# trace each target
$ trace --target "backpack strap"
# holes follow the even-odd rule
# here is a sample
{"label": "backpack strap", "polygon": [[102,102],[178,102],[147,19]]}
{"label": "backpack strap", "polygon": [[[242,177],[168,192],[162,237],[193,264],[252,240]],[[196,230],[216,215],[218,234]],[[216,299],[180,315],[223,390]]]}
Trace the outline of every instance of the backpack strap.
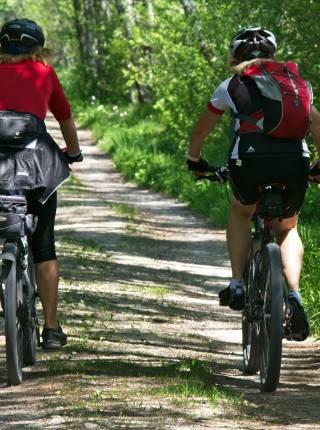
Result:
{"label": "backpack strap", "polygon": [[242,121],[248,122],[249,123],[256,126],[259,121],[259,119],[256,119],[248,115],[243,114],[234,112],[234,117],[240,119]]}

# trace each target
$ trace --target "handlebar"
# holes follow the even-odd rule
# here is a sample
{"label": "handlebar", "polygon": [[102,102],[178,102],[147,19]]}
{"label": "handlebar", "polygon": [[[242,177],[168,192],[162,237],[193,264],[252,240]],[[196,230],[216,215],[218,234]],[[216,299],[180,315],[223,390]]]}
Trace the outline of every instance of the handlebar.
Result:
{"label": "handlebar", "polygon": [[[215,182],[224,183],[228,181],[229,177],[229,169],[225,166],[218,166],[216,167],[207,163],[207,169],[203,172],[208,172],[212,174],[208,175],[205,174],[200,176],[196,176],[195,181],[207,180]],[[320,160],[319,160],[310,167],[309,176],[309,182],[313,183],[320,184],[320,180],[312,179],[312,177],[320,176]],[[313,174],[311,177],[310,174]]]}
{"label": "handlebar", "polygon": [[207,167],[206,172],[212,173],[208,175],[206,175],[196,176],[195,180],[198,181],[204,180],[208,180],[214,182],[219,182],[220,184],[225,183],[228,181],[229,175],[229,171],[227,167],[225,166],[220,166],[216,167],[208,164],[208,169]]}

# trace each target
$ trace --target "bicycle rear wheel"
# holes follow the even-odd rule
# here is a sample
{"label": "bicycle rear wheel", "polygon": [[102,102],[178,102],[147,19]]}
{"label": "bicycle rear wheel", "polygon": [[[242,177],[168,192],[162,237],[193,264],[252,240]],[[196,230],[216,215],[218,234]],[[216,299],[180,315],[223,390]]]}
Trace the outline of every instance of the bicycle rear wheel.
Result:
{"label": "bicycle rear wheel", "polygon": [[261,383],[260,387],[261,391],[266,391],[270,392],[276,390],[279,382],[281,365],[282,351],[283,325],[283,289],[282,266],[280,250],[279,246],[274,243],[268,243],[263,251],[261,271],[259,282],[259,286],[263,301],[263,305],[259,331],[259,356],[260,378]]}
{"label": "bicycle rear wheel", "polygon": [[244,278],[245,282],[245,306],[242,315],[242,335],[243,357],[243,374],[250,375],[256,374],[259,369],[258,335],[257,322],[253,319],[254,315],[254,308],[253,310],[255,295],[254,296],[255,286],[255,267],[254,252],[252,248],[249,256]]}
{"label": "bicycle rear wheel", "polygon": [[6,349],[6,355],[8,378],[8,385],[19,385],[22,381],[23,344],[23,293],[20,266],[18,260],[18,253],[17,246],[12,243],[5,243],[2,250],[3,266],[4,302],[5,302],[5,327]]}

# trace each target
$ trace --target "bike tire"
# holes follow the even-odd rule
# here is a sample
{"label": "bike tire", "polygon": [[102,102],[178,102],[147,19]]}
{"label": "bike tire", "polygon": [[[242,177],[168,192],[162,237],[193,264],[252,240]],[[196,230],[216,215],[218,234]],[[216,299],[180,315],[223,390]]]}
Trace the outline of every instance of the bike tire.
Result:
{"label": "bike tire", "polygon": [[282,265],[280,249],[278,245],[274,243],[268,243],[264,249],[262,255],[262,260],[259,284],[260,290],[263,300],[263,305],[261,319],[259,327],[259,357],[260,379],[260,390],[264,392],[270,392],[275,391],[279,383],[281,366],[282,352],[283,326],[283,286]]}
{"label": "bike tire", "polygon": [[4,287],[5,315],[5,328],[6,350],[7,376],[9,385],[20,385],[22,380],[23,346],[23,294],[21,272],[18,260],[18,250],[16,245],[12,243],[5,243],[3,247],[3,265],[4,275],[3,279]]}
{"label": "bike tire", "polygon": [[253,375],[257,373],[259,369],[259,350],[258,333],[257,324],[253,322],[249,322],[247,317],[243,312],[242,323],[242,333],[243,355],[243,373],[246,375]]}
{"label": "bike tire", "polygon": [[245,306],[242,315],[242,336],[243,358],[243,373],[246,375],[253,375],[257,373],[259,369],[259,351],[257,322],[251,319],[252,312],[251,308],[252,304],[252,294],[255,287],[254,283],[255,281],[255,269],[254,250],[252,249],[249,256],[244,278],[245,282]]}
{"label": "bike tire", "polygon": [[[36,286],[32,254],[29,248],[28,259],[28,263],[27,274],[28,278],[25,283],[24,288],[24,308],[25,316],[23,330],[23,366],[31,366],[35,364],[36,360],[36,350],[38,342],[39,332],[39,327],[36,310]],[[31,289],[31,303],[29,303],[28,297],[29,289]]]}
{"label": "bike tire", "polygon": [[37,332],[35,327],[27,325],[23,329],[23,340],[24,338],[23,347],[23,366],[31,366],[35,364],[36,360],[37,335]]}

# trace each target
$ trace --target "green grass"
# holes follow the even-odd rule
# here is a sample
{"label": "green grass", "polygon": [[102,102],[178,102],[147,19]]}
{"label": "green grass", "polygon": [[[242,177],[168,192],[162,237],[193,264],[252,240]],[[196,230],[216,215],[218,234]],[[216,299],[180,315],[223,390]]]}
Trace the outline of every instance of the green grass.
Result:
{"label": "green grass", "polygon": [[140,212],[139,208],[135,207],[132,205],[121,203],[109,203],[108,201],[107,206],[113,209],[117,213],[124,216],[130,221],[132,221],[136,219],[141,215],[141,210]]}
{"label": "green grass", "polygon": [[168,381],[164,385],[153,390],[156,395],[167,396],[172,397],[181,404],[191,402],[198,402],[202,399],[207,401],[215,408],[220,403],[224,403],[225,406],[231,408],[235,411],[242,413],[245,403],[243,396],[230,390],[223,388],[216,384],[213,368],[207,362],[203,362],[199,360],[194,359],[192,360],[185,360],[180,362],[177,367],[176,374],[176,379],[173,381]]}
{"label": "green grass", "polygon": [[243,409],[245,402],[243,397],[236,393],[220,388],[222,387],[210,386],[204,382],[189,381],[173,385],[169,385],[155,391],[165,396],[171,396],[179,400],[180,403],[191,402],[196,402],[202,399],[207,400],[214,408],[221,402],[225,402],[229,406],[235,409]]}
{"label": "green grass", "polygon": [[300,285],[303,299],[305,304],[310,318],[313,331],[316,335],[320,335],[320,296],[319,281],[320,239],[320,227],[317,223],[313,222],[314,223],[304,224],[300,226],[299,230],[305,251],[304,257],[304,261]]}
{"label": "green grass", "polygon": [[171,292],[169,288],[161,286],[154,285],[134,284],[125,284],[124,287],[126,291],[133,291],[145,293],[149,295],[155,296],[159,298],[163,298]]}
{"label": "green grass", "polygon": [[[163,398],[174,399],[175,403],[186,404],[206,401],[215,409],[219,403],[225,407],[232,409],[234,413],[243,413],[246,402],[242,395],[217,385],[214,372],[208,362],[192,359],[179,360],[175,363],[164,363],[154,366],[127,362],[102,359],[98,360],[90,359],[84,360],[62,361],[54,357],[46,363],[48,372],[51,376],[64,375],[63,389],[65,393],[73,393],[76,389],[69,378],[73,375],[85,374],[96,380],[105,374],[118,378],[140,378],[142,383],[145,378],[154,383],[148,384],[139,394],[149,394],[154,398]],[[75,407],[76,412],[88,405],[97,407],[104,396],[102,390],[96,388],[91,394],[91,400],[79,407]]]}

